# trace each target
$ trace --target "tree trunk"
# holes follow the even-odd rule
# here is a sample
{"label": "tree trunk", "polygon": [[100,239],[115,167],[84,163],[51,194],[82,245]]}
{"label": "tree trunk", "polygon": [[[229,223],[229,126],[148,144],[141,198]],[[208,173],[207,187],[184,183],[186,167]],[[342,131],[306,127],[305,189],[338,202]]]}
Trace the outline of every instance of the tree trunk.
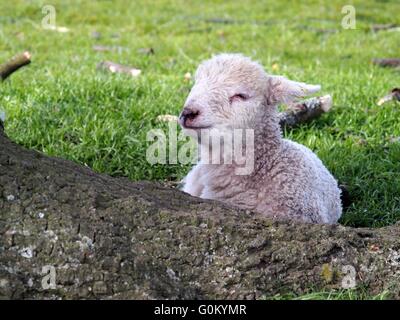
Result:
{"label": "tree trunk", "polygon": [[[84,298],[125,299],[174,298],[185,299],[194,298],[215,299],[258,298],[284,292],[303,293],[310,289],[321,290],[354,285],[372,294],[388,289],[393,297],[400,298],[400,225],[396,225],[379,229],[354,229],[341,226],[316,225],[273,221],[217,202],[198,199],[177,190],[164,187],[156,183],[131,181],[95,173],[89,169],[65,160],[48,157],[37,152],[28,150],[10,141],[0,130],[0,298],[42,298],[59,299]],[[353,280],[352,267],[356,273]]]}

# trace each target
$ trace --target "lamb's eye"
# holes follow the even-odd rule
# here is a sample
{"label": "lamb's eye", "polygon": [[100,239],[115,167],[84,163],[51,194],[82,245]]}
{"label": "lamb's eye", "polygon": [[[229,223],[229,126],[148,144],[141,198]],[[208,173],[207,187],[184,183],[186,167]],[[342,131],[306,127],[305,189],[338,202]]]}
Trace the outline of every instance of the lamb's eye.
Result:
{"label": "lamb's eye", "polygon": [[231,103],[238,100],[244,101],[248,99],[249,98],[248,95],[240,93],[238,94],[236,94],[230,97],[230,99],[229,99]]}

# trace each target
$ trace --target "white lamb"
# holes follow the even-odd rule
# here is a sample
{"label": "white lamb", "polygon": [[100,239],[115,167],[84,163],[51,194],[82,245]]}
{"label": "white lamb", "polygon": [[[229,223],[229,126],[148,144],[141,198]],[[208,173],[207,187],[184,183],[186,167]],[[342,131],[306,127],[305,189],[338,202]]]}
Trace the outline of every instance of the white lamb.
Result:
{"label": "white lamb", "polygon": [[[254,159],[254,168],[248,175],[238,174],[237,170],[241,165],[236,162],[216,164],[210,163],[210,158],[201,156],[198,163],[185,178],[183,190],[193,196],[209,199],[215,199],[277,219],[291,219],[305,222],[334,224],[340,218],[342,211],[339,186],[337,182],[316,155],[306,147],[295,142],[283,139],[278,121],[277,104],[287,103],[318,91],[321,87],[292,81],[283,77],[266,74],[261,65],[239,54],[220,54],[200,64],[195,75],[195,83],[187,99],[178,121],[186,134],[197,137],[201,152],[212,151],[210,140],[201,138],[205,130],[224,132],[232,132],[237,129],[252,129],[254,133],[253,153]],[[220,152],[228,151],[223,144]]]}

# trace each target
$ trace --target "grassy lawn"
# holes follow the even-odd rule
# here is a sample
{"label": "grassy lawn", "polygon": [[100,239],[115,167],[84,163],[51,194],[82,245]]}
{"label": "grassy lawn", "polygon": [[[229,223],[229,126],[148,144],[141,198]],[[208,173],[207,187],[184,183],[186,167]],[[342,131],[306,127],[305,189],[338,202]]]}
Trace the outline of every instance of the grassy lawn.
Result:
{"label": "grassy lawn", "polygon": [[383,300],[390,299],[390,295],[389,292],[385,291],[381,293],[374,296],[370,296],[363,291],[356,291],[352,289],[343,289],[341,290],[333,291],[313,292],[305,295],[297,296],[292,294],[282,295],[277,295],[270,297],[264,298],[267,300]]}
{"label": "grassy lawn", "polygon": [[[153,128],[167,129],[167,125],[156,121],[157,115],[179,113],[191,84],[185,80],[185,73],[194,71],[200,61],[220,52],[241,52],[262,62],[268,71],[309,83],[322,84],[324,93],[333,94],[334,106],[332,112],[317,120],[285,134],[289,138],[304,144],[316,152],[340,181],[347,184],[354,201],[341,220],[344,225],[381,227],[400,219],[400,140],[400,103],[391,102],[378,108],[376,101],[392,88],[399,85],[399,71],[373,66],[370,61],[376,57],[395,57],[400,55],[400,31],[370,32],[370,24],[399,23],[399,1],[326,1],[285,2],[281,1],[256,1],[252,2],[200,1],[29,1],[0,1],[0,61],[5,61],[16,53],[29,49],[33,56],[33,63],[15,74],[0,86],[0,108],[7,113],[6,130],[13,139],[28,147],[85,164],[97,171],[138,180],[143,179],[177,181],[190,169],[187,165],[150,165],[146,160],[146,133]],[[99,72],[95,66],[102,60],[110,60],[139,68],[143,72],[138,78]],[[41,28],[42,6],[50,3],[56,8],[56,25],[70,28],[67,34]],[[350,3],[356,7],[357,30],[346,30],[341,27],[341,7]],[[92,45],[121,46],[116,52],[95,52]],[[155,55],[146,55],[137,50],[152,47]],[[100,39],[93,37],[93,32],[101,33]]]}

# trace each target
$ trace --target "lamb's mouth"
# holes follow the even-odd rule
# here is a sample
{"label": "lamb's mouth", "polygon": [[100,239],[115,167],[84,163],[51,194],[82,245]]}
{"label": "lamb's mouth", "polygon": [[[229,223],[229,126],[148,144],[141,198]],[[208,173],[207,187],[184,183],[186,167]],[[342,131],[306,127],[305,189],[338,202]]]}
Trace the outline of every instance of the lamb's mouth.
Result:
{"label": "lamb's mouth", "polygon": [[196,130],[211,129],[211,126],[191,126],[183,125],[184,130],[185,129]]}

